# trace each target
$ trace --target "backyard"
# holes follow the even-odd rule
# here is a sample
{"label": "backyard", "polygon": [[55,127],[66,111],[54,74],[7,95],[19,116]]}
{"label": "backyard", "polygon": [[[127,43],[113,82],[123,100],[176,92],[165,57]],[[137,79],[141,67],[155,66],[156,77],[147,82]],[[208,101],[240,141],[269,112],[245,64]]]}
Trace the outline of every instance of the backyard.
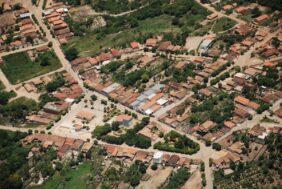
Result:
{"label": "backyard", "polygon": [[61,66],[59,60],[53,51],[49,51],[41,54],[39,54],[38,58],[33,61],[30,58],[27,53],[28,52],[23,52],[9,55],[3,57],[4,63],[4,64],[0,66],[0,67],[6,76],[9,81],[13,84],[16,84],[30,79],[37,76],[56,70],[60,68]]}

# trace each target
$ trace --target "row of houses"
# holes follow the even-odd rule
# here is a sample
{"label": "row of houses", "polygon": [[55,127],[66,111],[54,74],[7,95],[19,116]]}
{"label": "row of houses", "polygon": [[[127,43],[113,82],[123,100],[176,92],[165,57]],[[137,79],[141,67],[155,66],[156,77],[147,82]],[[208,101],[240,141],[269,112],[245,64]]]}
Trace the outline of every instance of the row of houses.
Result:
{"label": "row of houses", "polygon": [[[52,102],[48,102],[48,103],[44,105],[43,109],[35,114],[27,115],[26,119],[29,123],[47,125],[52,123],[60,118],[61,114],[63,114],[67,112],[69,107],[74,103],[75,99],[78,99],[83,93],[83,89],[78,85],[76,80],[68,73],[67,72],[63,72],[61,73],[66,82],[66,85],[51,93],[49,94],[54,97],[59,100],[58,101]],[[49,83],[54,79],[52,78],[50,82],[50,76],[49,79],[43,79],[47,77],[45,76],[45,77],[31,81],[36,85],[41,84],[45,84],[44,80],[45,81]]]}
{"label": "row of houses", "polygon": [[191,159],[186,157],[182,157],[178,155],[165,153],[160,151],[154,152],[143,151],[135,148],[118,146],[106,144],[103,146],[110,157],[120,158],[124,160],[127,160],[131,161],[136,160],[148,163],[152,162],[153,163],[161,164],[165,166],[178,167],[190,167],[191,164],[194,164],[199,165],[202,161],[198,159]]}
{"label": "row of houses", "polygon": [[61,44],[65,44],[70,39],[74,36],[73,31],[72,33],[68,25],[64,20],[64,18],[67,14],[68,12],[68,8],[62,3],[58,3],[49,8],[44,11],[44,17],[49,25],[52,32],[58,39],[58,40]]}
{"label": "row of houses", "polygon": [[41,144],[44,149],[50,148],[54,148],[56,150],[57,154],[57,155],[60,159],[76,157],[81,153],[87,153],[91,148],[93,144],[92,143],[83,141],[84,140],[70,138],[58,136],[57,135],[37,134],[27,136],[24,140],[23,138],[23,144],[25,145],[29,145],[37,142]]}
{"label": "row of houses", "polygon": [[20,7],[20,9],[12,11],[5,12],[2,14],[0,14],[0,47],[1,51],[2,51],[21,48],[30,45],[36,40],[38,41],[43,40],[43,38],[41,34],[36,25],[31,18],[31,15],[27,9],[23,7]]}

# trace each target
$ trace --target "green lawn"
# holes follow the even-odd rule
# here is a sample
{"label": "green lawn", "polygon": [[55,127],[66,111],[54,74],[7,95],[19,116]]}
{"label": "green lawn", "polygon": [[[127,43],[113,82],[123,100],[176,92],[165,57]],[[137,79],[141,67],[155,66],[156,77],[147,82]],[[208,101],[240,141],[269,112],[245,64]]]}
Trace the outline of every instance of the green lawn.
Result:
{"label": "green lawn", "polygon": [[57,174],[55,175],[44,183],[40,188],[47,189],[86,189],[87,187],[87,183],[86,183],[88,175],[91,174],[91,164],[89,163],[84,163],[80,165],[79,165],[77,169],[73,170],[69,170],[64,176],[61,176]]}
{"label": "green lawn", "polygon": [[215,23],[212,28],[212,31],[216,33],[222,32],[230,29],[235,26],[236,22],[228,18],[224,17],[220,18],[215,21]]}
{"label": "green lawn", "polygon": [[[31,61],[31,60],[26,52],[23,52],[10,55],[3,57],[3,59],[5,63],[2,65],[0,67],[8,79],[12,84],[16,84],[30,79],[37,76],[59,69],[61,66],[61,64],[59,60],[53,51],[49,51],[42,54],[37,62],[35,61]],[[43,59],[48,59],[49,64],[44,66],[41,63]]]}
{"label": "green lawn", "polygon": [[63,49],[67,49],[71,47],[75,47],[79,52],[79,56],[92,56],[99,51],[101,47],[105,48],[125,45],[132,41],[141,33],[144,35],[149,33],[158,34],[165,32],[171,32],[176,33],[181,30],[177,26],[173,26],[171,23],[173,17],[167,15],[163,15],[158,17],[147,19],[139,22],[139,26],[133,29],[125,30],[119,33],[106,35],[106,36],[99,40],[96,39],[96,34],[89,33],[85,36],[81,37],[75,37],[69,41],[69,43]]}

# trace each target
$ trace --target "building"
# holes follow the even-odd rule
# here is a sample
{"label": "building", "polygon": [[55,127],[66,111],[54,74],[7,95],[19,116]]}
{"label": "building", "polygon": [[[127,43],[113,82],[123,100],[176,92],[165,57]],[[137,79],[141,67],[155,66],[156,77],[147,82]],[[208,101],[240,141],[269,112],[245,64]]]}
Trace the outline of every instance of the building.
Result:
{"label": "building", "polygon": [[153,158],[153,162],[156,163],[162,163],[162,159],[164,154],[163,153],[163,152],[158,151],[154,153]]}
{"label": "building", "polygon": [[116,117],[116,121],[121,124],[125,126],[130,126],[133,118],[132,117],[131,115],[123,114],[124,115],[120,115]]}

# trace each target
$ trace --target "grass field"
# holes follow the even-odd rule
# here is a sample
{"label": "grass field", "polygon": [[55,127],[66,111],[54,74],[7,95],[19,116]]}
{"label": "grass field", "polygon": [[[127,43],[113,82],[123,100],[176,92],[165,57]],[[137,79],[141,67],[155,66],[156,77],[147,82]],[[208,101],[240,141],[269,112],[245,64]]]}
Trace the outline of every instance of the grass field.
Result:
{"label": "grass field", "polygon": [[214,24],[212,28],[212,31],[215,33],[217,33],[225,31],[230,29],[235,26],[236,22],[228,18],[224,17],[217,19]]}
{"label": "grass field", "polygon": [[[0,67],[6,76],[9,81],[13,84],[16,84],[30,79],[37,76],[59,69],[61,66],[59,59],[57,57],[54,52],[50,51],[51,52],[46,52],[41,56],[37,62],[35,61],[31,61],[31,60],[26,52],[23,52],[10,55],[3,57],[3,59],[5,63],[2,65]],[[48,61],[49,61],[49,65],[44,65],[46,66],[41,65],[42,57],[47,57]]]}
{"label": "grass field", "polygon": [[99,51],[101,47],[105,48],[109,47],[122,46],[128,44],[136,38],[140,33],[144,34],[151,33],[155,34],[159,34],[163,32],[171,32],[176,33],[180,31],[179,27],[171,25],[172,17],[167,15],[163,15],[158,17],[147,19],[140,22],[138,28],[126,30],[119,33],[106,35],[105,37],[99,40],[96,39],[96,34],[89,33],[85,36],[81,37],[76,37],[69,41],[69,43],[63,49],[67,49],[71,47],[75,47],[79,52],[79,56],[92,56]]}
{"label": "grass field", "polygon": [[80,165],[79,164],[78,169],[68,171],[65,176],[61,176],[57,174],[45,182],[40,188],[47,189],[59,189],[57,188],[64,189],[86,189],[87,187],[87,183],[86,183],[88,175],[91,174],[91,164],[89,163],[84,163]]}

